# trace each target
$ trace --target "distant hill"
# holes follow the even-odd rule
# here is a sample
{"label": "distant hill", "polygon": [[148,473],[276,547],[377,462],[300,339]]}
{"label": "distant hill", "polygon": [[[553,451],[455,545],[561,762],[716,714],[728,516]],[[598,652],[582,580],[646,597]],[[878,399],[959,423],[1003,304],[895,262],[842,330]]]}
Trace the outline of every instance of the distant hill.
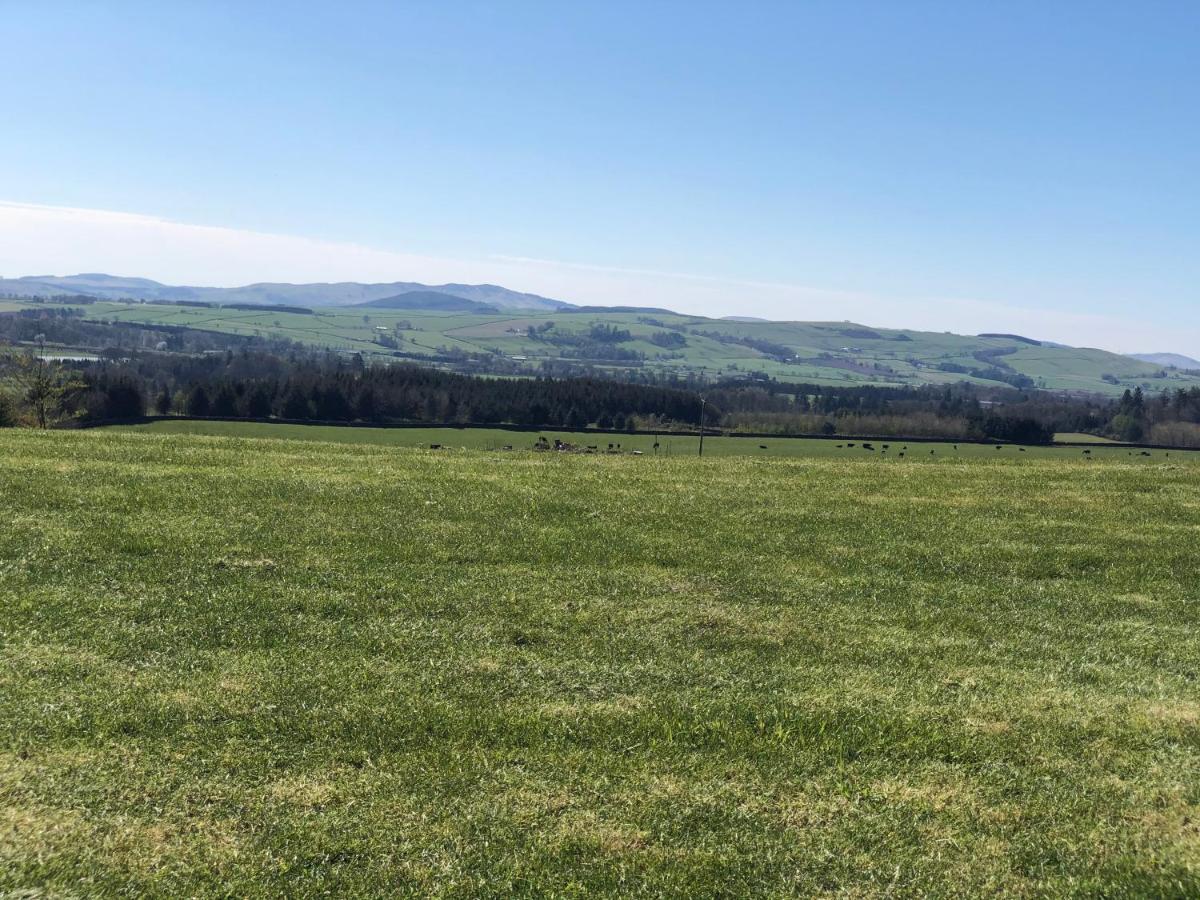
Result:
{"label": "distant hill", "polygon": [[[48,276],[0,280],[0,293],[34,298],[83,294],[94,298],[79,310],[85,321],[117,321],[285,340],[390,360],[453,362],[467,354],[476,368],[492,365],[502,374],[593,370],[618,375],[721,378],[842,385],[942,385],[965,381],[988,386],[1115,395],[1140,387],[1147,395],[1200,386],[1200,361],[1178,354],[1159,353],[1130,357],[1095,349],[1069,347],[1018,334],[961,335],[883,328],[845,321],[765,321],[746,316],[718,320],[648,307],[580,307],[495,286],[452,284],[431,287],[413,283],[259,284],[230,289],[171,286],[144,279],[85,274],[63,278]],[[11,309],[35,304],[5,303]]]}
{"label": "distant hill", "polygon": [[980,333],[978,336],[982,338],[998,338],[1011,340],[1034,346],[1042,346],[1042,342],[1037,340],[1019,335],[1006,333]]}
{"label": "distant hill", "polygon": [[1126,354],[1131,358],[1161,366],[1192,370],[1200,370],[1200,361],[1181,354],[1165,352],[1158,353]]}
{"label": "distant hill", "polygon": [[356,305],[364,307],[384,309],[407,309],[436,310],[456,312],[499,313],[498,307],[451,295],[427,290],[405,292],[394,296],[381,298]]}
{"label": "distant hill", "polygon": [[280,305],[311,307],[356,305],[416,292],[427,292],[446,295],[503,310],[508,309],[553,311],[573,309],[574,304],[489,284],[473,285],[461,284],[427,285],[415,282],[365,283],[352,282],[299,284],[277,283],[260,283],[228,288],[166,285],[149,279],[112,276],[100,272],[67,276],[28,276],[10,279],[0,278],[0,293],[24,297],[42,297],[70,294],[113,300],[122,299],[213,302],[225,305],[235,304]]}

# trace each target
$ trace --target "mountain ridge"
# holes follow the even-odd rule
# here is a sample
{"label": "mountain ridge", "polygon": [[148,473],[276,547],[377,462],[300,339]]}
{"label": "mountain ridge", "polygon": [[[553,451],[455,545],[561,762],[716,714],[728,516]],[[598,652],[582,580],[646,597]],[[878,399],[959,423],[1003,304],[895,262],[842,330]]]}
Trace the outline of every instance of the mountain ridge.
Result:
{"label": "mountain ridge", "polygon": [[69,276],[39,275],[0,279],[0,293],[23,297],[46,297],[64,294],[74,294],[106,300],[169,300],[204,301],[222,304],[249,303],[260,305],[350,306],[415,292],[442,294],[503,310],[509,309],[555,311],[575,308],[575,304],[530,293],[514,291],[494,284],[458,284],[428,285],[417,282],[327,282],[305,283],[263,282],[231,287],[207,287],[165,284],[150,279],[109,275],[104,273],[81,273]]}
{"label": "mountain ridge", "polygon": [[1174,368],[1189,370],[1200,370],[1200,361],[1182,354],[1169,352],[1156,352],[1154,353],[1134,353],[1125,355],[1131,358],[1141,361]]}

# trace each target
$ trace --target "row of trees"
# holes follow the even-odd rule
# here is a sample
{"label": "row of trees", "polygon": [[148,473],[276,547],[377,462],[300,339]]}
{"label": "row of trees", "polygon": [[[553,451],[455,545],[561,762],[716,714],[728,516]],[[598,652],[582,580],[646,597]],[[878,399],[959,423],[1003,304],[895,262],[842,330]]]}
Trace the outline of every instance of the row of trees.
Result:
{"label": "row of trees", "polygon": [[17,422],[45,426],[67,418],[89,421],[133,418],[148,413],[376,423],[417,422],[502,423],[549,427],[694,428],[700,421],[700,395],[705,396],[707,424],[733,430],[786,434],[828,433],[983,438],[1025,443],[1049,442],[1055,432],[1086,432],[1180,446],[1200,446],[1200,388],[1146,397],[1139,389],[1114,401],[1096,397],[1072,397],[967,384],[913,387],[837,387],[759,379],[718,382],[647,372],[621,380],[596,376],[526,378],[480,377],[405,363],[369,366],[359,357],[292,350],[282,353],[248,348],[216,353],[170,353],[136,350],[104,351],[106,358],[97,363],[55,362],[36,355],[0,355],[0,426]]}

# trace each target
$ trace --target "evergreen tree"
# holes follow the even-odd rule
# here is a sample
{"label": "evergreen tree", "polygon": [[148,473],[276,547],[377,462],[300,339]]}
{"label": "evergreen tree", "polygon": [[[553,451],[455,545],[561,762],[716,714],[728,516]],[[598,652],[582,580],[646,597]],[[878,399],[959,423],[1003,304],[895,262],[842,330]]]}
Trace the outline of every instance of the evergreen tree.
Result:
{"label": "evergreen tree", "polygon": [[187,414],[195,416],[208,416],[211,411],[211,404],[208,394],[203,385],[198,384],[191,391],[188,396],[186,410]]}

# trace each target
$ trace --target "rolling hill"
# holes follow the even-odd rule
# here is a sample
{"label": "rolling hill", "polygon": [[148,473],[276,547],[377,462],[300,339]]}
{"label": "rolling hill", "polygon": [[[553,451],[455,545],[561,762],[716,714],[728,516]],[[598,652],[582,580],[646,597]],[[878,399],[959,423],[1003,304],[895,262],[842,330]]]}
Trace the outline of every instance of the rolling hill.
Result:
{"label": "rolling hill", "polygon": [[[966,335],[877,328],[849,322],[780,322],[713,319],[674,313],[572,308],[557,310],[514,309],[491,311],[472,298],[435,291],[396,292],[352,306],[311,305],[297,310],[259,304],[207,305],[191,300],[116,301],[98,300],[75,305],[83,321],[145,326],[292,341],[337,352],[356,353],[380,361],[405,360],[479,372],[518,375],[589,371],[637,378],[645,374],[755,379],[848,386],[946,384],[965,381],[981,385],[1112,395],[1139,387],[1152,395],[1168,389],[1200,387],[1200,375],[1096,349],[1065,347],[1018,335]],[[47,309],[47,300],[5,300],[5,308],[13,311]]]}
{"label": "rolling hill", "polygon": [[704,318],[653,308],[579,306],[494,285],[394,283],[258,284],[229,288],[173,286],[142,278],[83,274],[0,279],[0,293],[7,309],[18,310],[55,297],[86,296],[91,302],[77,304],[83,317],[92,321],[200,329],[210,332],[291,340],[324,349],[452,366],[470,358],[473,368],[512,374],[586,369],[728,378],[760,378],[839,385],[945,384],[960,381],[1034,389],[1111,394],[1138,387],[1148,392],[1200,386],[1200,362],[1175,354],[1120,355],[1101,350],[1073,348],[1017,334],[986,333],[973,336],[879,328],[848,322],[776,322],[748,317]]}
{"label": "rolling hill", "polygon": [[1185,355],[1174,353],[1143,353],[1139,354],[1127,354],[1132,358],[1160,366],[1173,367],[1181,369],[1200,370],[1200,361]]}
{"label": "rolling hill", "polygon": [[554,310],[573,308],[570,303],[488,284],[476,285],[459,284],[429,285],[413,282],[374,283],[368,284],[354,282],[301,284],[261,283],[231,288],[166,285],[149,279],[121,277],[98,273],[67,276],[28,276],[17,278],[0,278],[0,294],[18,297],[48,297],[72,294],[110,300],[200,301],[221,304],[240,303],[331,307],[361,304],[412,292],[429,292],[448,295],[499,309]]}
{"label": "rolling hill", "polygon": [[357,305],[366,308],[385,309],[436,310],[458,312],[494,313],[500,312],[496,307],[448,294],[425,290],[405,292],[394,296],[381,298]]}

